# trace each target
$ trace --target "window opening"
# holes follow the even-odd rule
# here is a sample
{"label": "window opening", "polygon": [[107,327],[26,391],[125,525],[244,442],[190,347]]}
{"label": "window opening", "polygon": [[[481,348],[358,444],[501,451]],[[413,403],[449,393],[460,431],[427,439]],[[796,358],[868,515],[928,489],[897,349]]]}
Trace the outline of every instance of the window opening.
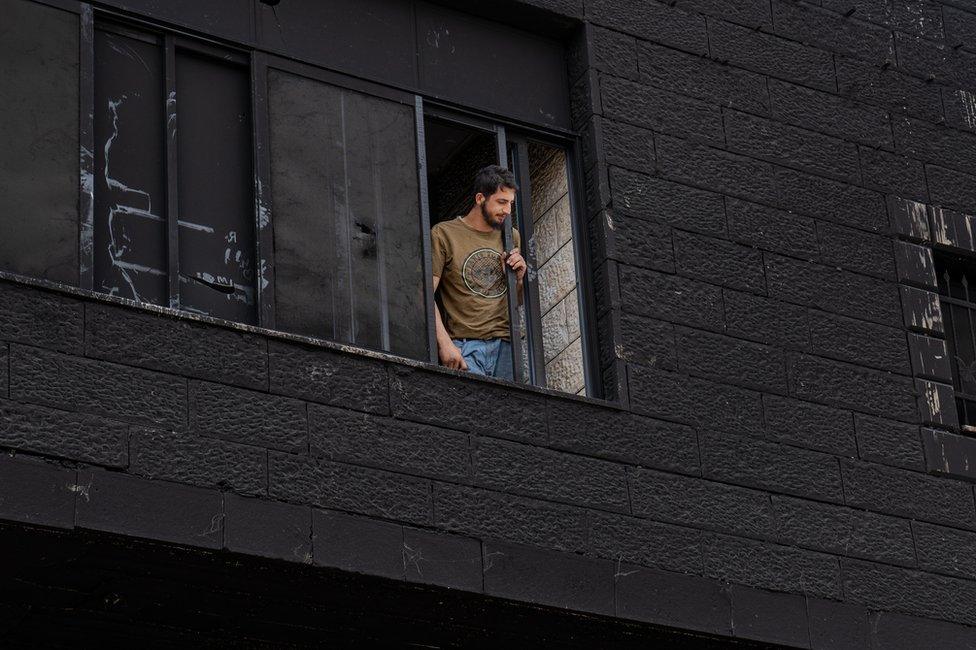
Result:
{"label": "window opening", "polygon": [[976,260],[940,255],[936,256],[940,302],[945,325],[947,347],[951,362],[953,385],[960,426],[965,433],[976,434]]}

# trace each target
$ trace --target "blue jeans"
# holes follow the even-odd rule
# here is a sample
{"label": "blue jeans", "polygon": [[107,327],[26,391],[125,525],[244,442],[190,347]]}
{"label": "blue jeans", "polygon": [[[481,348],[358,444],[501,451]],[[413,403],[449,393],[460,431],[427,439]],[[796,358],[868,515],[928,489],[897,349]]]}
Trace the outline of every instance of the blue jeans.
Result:
{"label": "blue jeans", "polygon": [[480,339],[453,339],[454,344],[460,349],[469,372],[476,374],[504,379],[513,380],[512,348],[509,341],[498,338],[484,340]]}

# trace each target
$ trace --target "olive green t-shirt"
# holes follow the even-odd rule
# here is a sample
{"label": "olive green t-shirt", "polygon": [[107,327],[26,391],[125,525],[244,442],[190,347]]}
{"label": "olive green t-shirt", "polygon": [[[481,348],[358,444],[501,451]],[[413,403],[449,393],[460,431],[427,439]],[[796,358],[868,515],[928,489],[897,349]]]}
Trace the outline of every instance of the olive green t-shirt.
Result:
{"label": "olive green t-shirt", "polygon": [[[501,231],[481,232],[470,227],[459,217],[435,225],[431,230],[432,252],[432,274],[440,278],[438,289],[444,309],[442,316],[446,328],[451,337],[470,339],[510,338],[509,319],[507,304],[507,284],[500,255],[503,251]],[[520,241],[517,230],[512,230],[517,247]]]}

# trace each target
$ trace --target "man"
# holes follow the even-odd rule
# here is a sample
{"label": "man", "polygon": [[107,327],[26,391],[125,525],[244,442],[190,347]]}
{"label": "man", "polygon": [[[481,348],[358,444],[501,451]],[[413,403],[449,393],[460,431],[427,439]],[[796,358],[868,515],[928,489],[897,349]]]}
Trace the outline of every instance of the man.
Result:
{"label": "man", "polygon": [[443,319],[439,308],[435,306],[435,325],[439,359],[442,365],[483,375],[513,380],[513,372],[505,268],[506,264],[516,273],[519,299],[527,266],[518,249],[520,242],[517,231],[513,230],[516,248],[508,252],[504,251],[501,232],[506,219],[510,218],[517,189],[514,175],[503,167],[492,165],[478,171],[473,184],[474,203],[467,214],[435,225],[432,229],[433,286],[440,294],[445,313]]}

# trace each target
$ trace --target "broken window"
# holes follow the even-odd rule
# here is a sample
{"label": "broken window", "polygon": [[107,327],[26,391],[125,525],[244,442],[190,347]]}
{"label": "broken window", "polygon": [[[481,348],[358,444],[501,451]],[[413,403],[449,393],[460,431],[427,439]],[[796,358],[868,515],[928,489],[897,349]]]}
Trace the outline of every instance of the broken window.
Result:
{"label": "broken window", "polygon": [[0,233],[0,270],[77,285],[79,276],[79,158],[90,154],[81,150],[79,131],[79,56],[80,26],[78,15],[43,5],[17,0],[0,0],[3,27],[0,31],[0,79],[4,80],[0,100],[0,119],[4,126],[0,144],[0,194],[3,198],[3,218]]}
{"label": "broken window", "polygon": [[939,254],[936,258],[939,295],[945,327],[947,347],[951,362],[953,386],[959,423],[963,430],[969,433],[976,433],[976,260]]}
{"label": "broken window", "polygon": [[95,167],[93,235],[94,287],[97,291],[243,322],[255,322],[254,260],[255,256],[252,151],[249,72],[244,57],[164,36],[101,23],[94,35],[94,117]]}

